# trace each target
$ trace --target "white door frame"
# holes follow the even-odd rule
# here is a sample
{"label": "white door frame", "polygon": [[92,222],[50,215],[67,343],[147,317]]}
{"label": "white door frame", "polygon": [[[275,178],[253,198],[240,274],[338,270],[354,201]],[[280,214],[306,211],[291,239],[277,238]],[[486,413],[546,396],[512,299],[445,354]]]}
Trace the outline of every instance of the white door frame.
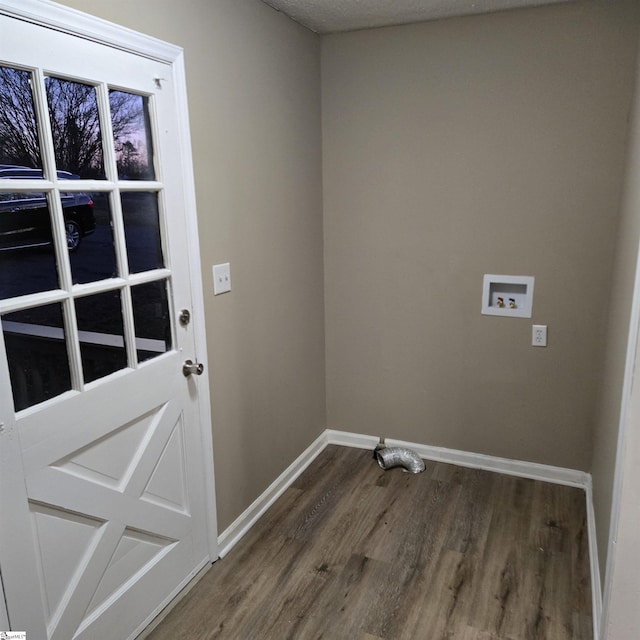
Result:
{"label": "white door frame", "polygon": [[[640,393],[638,386],[638,352],[640,345],[640,245],[637,254],[634,287],[627,345],[625,369],[622,394],[612,498],[612,503],[607,551],[607,563],[605,569],[604,589],[602,600],[598,640],[606,638],[610,620],[610,613],[616,570],[622,572],[620,568],[616,568],[616,547],[618,539],[622,505],[623,483],[626,471],[628,475],[631,470],[625,469],[626,451],[629,438],[628,432],[634,418],[634,401]],[[634,480],[637,482],[637,472]]]}
{"label": "white door frame", "polygon": [[[176,152],[180,155],[181,179],[183,185],[185,220],[189,244],[188,260],[192,289],[192,314],[197,360],[206,364],[207,358],[203,292],[198,234],[194,177],[193,172],[183,50],[179,47],[46,0],[0,0],[0,12],[39,25],[103,44],[110,47],[162,62],[171,66],[176,90],[176,101],[180,147]],[[198,388],[197,403],[200,420],[200,434],[205,487],[207,534],[209,554],[212,562],[218,558],[217,524],[214,481],[213,451],[208,369],[205,365],[204,374],[194,381]],[[3,630],[4,592],[0,580],[0,630]]]}

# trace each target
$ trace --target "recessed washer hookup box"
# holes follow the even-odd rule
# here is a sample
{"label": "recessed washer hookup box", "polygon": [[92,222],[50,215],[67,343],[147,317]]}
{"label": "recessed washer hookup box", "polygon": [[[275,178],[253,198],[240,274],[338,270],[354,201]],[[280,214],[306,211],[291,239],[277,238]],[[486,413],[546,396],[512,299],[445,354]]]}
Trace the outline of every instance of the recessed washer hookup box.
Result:
{"label": "recessed washer hookup box", "polygon": [[534,284],[535,278],[531,276],[519,276],[484,274],[482,305],[482,314],[512,317],[531,318],[532,314]]}

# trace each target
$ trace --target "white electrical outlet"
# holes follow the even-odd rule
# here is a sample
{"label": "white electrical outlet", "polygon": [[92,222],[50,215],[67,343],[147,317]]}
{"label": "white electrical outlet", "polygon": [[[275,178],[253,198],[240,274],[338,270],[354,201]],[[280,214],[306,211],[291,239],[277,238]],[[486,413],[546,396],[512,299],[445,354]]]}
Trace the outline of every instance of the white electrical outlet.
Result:
{"label": "white electrical outlet", "polygon": [[547,347],[547,325],[532,325],[532,346],[541,347]]}
{"label": "white electrical outlet", "polygon": [[213,266],[214,295],[217,295],[231,291],[230,268],[230,263],[225,263]]}

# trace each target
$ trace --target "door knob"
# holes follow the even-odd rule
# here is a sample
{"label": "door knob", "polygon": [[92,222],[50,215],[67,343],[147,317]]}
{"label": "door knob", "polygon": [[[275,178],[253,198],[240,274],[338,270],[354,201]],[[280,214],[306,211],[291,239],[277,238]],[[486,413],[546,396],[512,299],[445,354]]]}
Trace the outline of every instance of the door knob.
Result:
{"label": "door knob", "polygon": [[195,363],[189,359],[184,362],[182,370],[185,377],[188,377],[193,374],[197,375],[201,375],[204,370],[204,363]]}

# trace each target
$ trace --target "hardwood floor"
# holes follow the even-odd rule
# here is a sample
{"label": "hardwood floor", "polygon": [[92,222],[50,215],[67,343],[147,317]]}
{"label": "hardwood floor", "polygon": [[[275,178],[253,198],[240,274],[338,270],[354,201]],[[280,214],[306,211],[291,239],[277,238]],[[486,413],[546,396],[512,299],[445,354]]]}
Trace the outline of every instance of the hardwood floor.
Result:
{"label": "hardwood floor", "polygon": [[331,446],[322,453],[227,556],[216,563],[150,636],[150,640],[282,640],[333,639],[366,640],[592,640],[590,580],[584,492],[578,489],[427,461],[425,473],[413,475],[398,469],[381,471],[370,451]]}

